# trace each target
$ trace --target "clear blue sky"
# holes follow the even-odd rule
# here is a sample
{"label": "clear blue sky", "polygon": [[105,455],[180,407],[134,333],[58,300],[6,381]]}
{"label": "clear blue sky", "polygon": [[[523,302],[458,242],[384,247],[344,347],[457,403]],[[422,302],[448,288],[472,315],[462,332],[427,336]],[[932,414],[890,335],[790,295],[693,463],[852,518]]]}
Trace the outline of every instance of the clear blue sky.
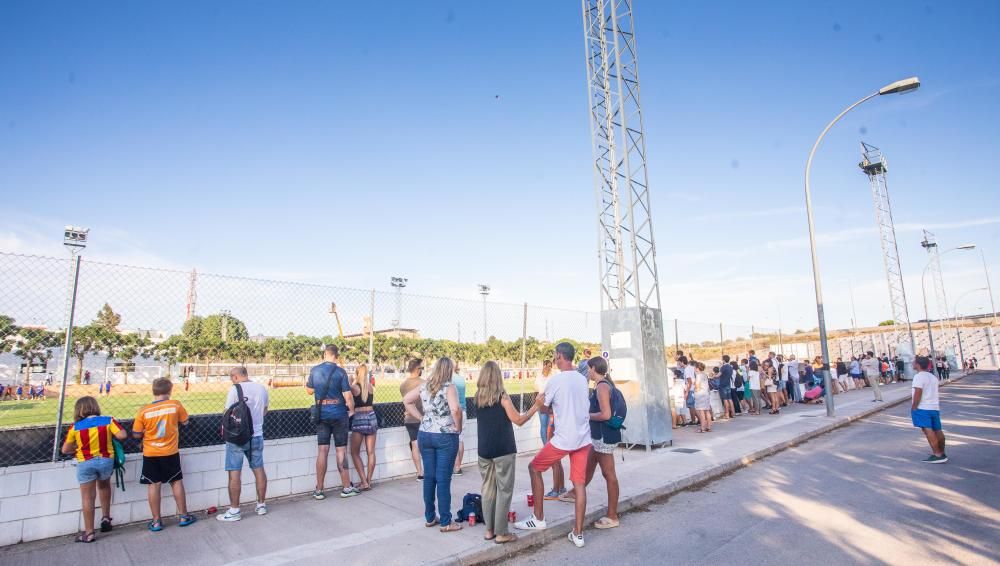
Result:
{"label": "clear blue sky", "polygon": [[[415,293],[476,298],[476,283],[490,282],[497,300],[597,309],[595,220],[580,3],[570,0],[545,2],[2,2],[0,17],[0,250],[62,255],[58,229],[68,222],[92,227],[91,256],[115,261],[381,289],[393,273],[407,276]],[[828,120],[849,103],[893,80],[919,74],[924,86],[915,94],[873,100],[835,127],[815,160],[813,181],[829,318],[834,326],[849,325],[848,279],[853,280],[859,320],[867,325],[890,316],[867,180],[856,166],[862,139],[885,150],[913,319],[920,318],[919,274],[925,260],[918,228],[931,225],[945,247],[971,241],[984,248],[993,273],[1000,283],[1000,202],[994,174],[1000,153],[1000,3],[996,2],[635,2],[651,186],[665,317],[777,326],[779,304],[784,328],[815,326],[801,174],[810,145]],[[983,284],[979,253],[948,256],[946,281],[951,298]],[[962,302],[971,313],[989,303],[984,292]]]}

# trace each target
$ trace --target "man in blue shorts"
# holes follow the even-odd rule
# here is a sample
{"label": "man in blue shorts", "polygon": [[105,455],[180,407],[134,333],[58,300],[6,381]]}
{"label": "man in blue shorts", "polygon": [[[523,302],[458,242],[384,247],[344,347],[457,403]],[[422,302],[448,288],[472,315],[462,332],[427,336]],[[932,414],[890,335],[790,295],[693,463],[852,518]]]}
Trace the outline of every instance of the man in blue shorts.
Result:
{"label": "man in blue shorts", "polygon": [[928,357],[917,356],[914,362],[914,366],[918,373],[913,378],[911,388],[912,392],[911,413],[912,424],[916,427],[921,428],[926,437],[933,453],[922,462],[933,464],[942,464],[948,461],[945,451],[945,439],[942,429],[939,406],[938,380],[930,371],[932,363]]}

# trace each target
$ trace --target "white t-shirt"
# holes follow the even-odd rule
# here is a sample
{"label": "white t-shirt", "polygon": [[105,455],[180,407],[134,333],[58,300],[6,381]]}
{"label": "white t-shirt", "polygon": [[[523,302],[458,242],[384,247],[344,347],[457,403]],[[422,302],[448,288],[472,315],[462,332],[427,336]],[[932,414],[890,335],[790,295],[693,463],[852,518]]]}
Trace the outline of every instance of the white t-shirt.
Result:
{"label": "white t-shirt", "polygon": [[928,372],[921,371],[914,376],[911,387],[911,394],[913,389],[918,388],[922,389],[922,394],[920,402],[916,409],[925,410],[939,410],[939,404],[938,381],[936,377]]}
{"label": "white t-shirt", "polygon": [[760,375],[759,371],[753,370],[748,371],[750,386],[751,390],[761,390]]}
{"label": "white t-shirt", "polygon": [[536,376],[534,383],[536,392],[544,392],[546,386],[551,376],[547,377],[540,372]]}
{"label": "white t-shirt", "polygon": [[574,451],[580,448],[591,445],[588,380],[574,369],[551,375],[545,387],[545,405],[552,408],[555,420],[554,431],[551,441],[554,447],[566,451]]}
{"label": "white t-shirt", "polygon": [[693,387],[696,375],[696,371],[694,365],[687,365],[684,369],[684,375],[685,381],[689,382],[691,387]]}
{"label": "white t-shirt", "polygon": [[[264,414],[268,404],[268,392],[266,387],[261,384],[254,382],[248,381],[240,383],[248,407],[250,411],[253,424],[253,436],[263,436],[263,430]],[[231,386],[227,395],[225,407],[227,409],[233,404],[237,402],[237,391],[235,385]]]}
{"label": "white t-shirt", "polygon": [[789,380],[794,381],[798,381],[799,377],[799,363],[796,359],[788,362],[786,366],[788,372]]}

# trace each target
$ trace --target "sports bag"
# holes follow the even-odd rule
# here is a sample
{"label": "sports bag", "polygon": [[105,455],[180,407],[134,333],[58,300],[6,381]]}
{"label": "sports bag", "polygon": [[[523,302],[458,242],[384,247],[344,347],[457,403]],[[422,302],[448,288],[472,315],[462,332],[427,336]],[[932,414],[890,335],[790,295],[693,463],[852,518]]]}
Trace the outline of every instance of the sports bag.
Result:
{"label": "sports bag", "polygon": [[121,443],[118,439],[112,437],[113,451],[114,449],[113,462],[113,467],[116,487],[119,487],[122,491],[126,491],[124,472],[125,474],[125,467],[126,457],[123,445]]}
{"label": "sports bag", "polygon": [[235,384],[237,392],[237,401],[230,406],[223,414],[221,428],[221,436],[224,441],[243,446],[253,438],[253,427],[252,416],[243,393],[241,384]]}
{"label": "sports bag", "polygon": [[475,516],[478,523],[485,523],[482,505],[482,499],[479,494],[467,493],[463,498],[463,503],[462,507],[457,514],[457,521],[462,522],[467,521],[470,515]]}

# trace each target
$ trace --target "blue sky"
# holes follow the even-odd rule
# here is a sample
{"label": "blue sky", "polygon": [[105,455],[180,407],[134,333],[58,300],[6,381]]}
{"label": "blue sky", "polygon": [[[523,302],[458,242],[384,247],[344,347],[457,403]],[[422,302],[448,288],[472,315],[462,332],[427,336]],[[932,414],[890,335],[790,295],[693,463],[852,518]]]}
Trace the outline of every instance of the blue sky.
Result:
{"label": "blue sky", "polygon": [[[489,282],[497,300],[596,310],[595,218],[580,3],[566,2],[170,2],[3,2],[0,13],[0,250],[61,256],[59,229],[68,222],[93,228],[88,256],[122,262],[387,290],[389,275],[406,275],[413,293],[476,298],[476,283]],[[892,80],[919,74],[924,86],[912,95],[876,98],[847,117],[828,135],[813,165],[813,184],[828,316],[833,327],[850,325],[848,282],[852,280],[860,323],[869,324],[890,316],[867,179],[857,168],[861,139],[882,148],[889,160],[889,181],[913,320],[921,318],[919,275],[926,259],[918,229],[929,226],[945,248],[971,241],[983,248],[993,276],[1000,278],[1000,203],[994,174],[1000,147],[1000,2],[665,2],[637,0],[635,10],[653,206],[665,318],[778,326],[805,328],[815,326],[801,174],[810,145],[826,123],[846,105]],[[985,285],[979,252],[950,254],[944,264],[949,296]],[[962,300],[965,313],[989,306],[985,292]]]}

